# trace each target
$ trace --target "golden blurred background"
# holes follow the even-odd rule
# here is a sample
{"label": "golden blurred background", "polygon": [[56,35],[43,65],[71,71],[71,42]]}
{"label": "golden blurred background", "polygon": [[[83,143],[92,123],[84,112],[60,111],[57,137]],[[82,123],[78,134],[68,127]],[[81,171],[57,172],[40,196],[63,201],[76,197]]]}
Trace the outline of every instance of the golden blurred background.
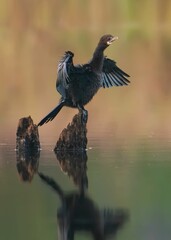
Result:
{"label": "golden blurred background", "polygon": [[[131,75],[131,84],[127,87],[107,89],[101,89],[91,102],[86,107],[89,112],[88,130],[93,136],[104,137],[111,133],[117,137],[124,136],[132,138],[139,135],[164,137],[171,135],[171,96],[170,92],[171,82],[171,0],[146,0],[142,1],[130,0],[68,0],[62,1],[58,0],[1,0],[0,11],[0,69],[1,75],[0,86],[1,90],[0,99],[0,123],[1,137],[8,135],[15,137],[15,132],[19,118],[31,115],[35,123],[39,122],[44,116],[56,106],[59,96],[55,88],[57,64],[64,51],[69,50],[75,52],[74,63],[85,63],[90,59],[100,37],[107,32],[120,37],[115,43],[106,50],[107,56],[116,61],[119,67]],[[41,127],[40,132],[41,136],[45,141],[55,134],[59,133],[65,127],[77,110],[64,108],[53,122]]]}

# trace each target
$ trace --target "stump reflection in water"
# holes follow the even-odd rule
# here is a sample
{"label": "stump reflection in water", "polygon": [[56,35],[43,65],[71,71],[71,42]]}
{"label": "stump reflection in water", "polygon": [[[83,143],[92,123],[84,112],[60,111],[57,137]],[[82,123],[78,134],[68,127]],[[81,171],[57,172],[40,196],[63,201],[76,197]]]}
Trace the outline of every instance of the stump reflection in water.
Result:
{"label": "stump reflection in water", "polygon": [[61,133],[57,142],[54,150],[62,171],[68,174],[69,177],[71,177],[74,183],[80,190],[84,190],[88,188],[88,180],[86,170],[87,172],[87,155],[86,151],[87,145],[87,132],[86,123],[82,122],[82,116],[80,112],[73,117],[72,122],[68,124],[67,128],[64,129]]}

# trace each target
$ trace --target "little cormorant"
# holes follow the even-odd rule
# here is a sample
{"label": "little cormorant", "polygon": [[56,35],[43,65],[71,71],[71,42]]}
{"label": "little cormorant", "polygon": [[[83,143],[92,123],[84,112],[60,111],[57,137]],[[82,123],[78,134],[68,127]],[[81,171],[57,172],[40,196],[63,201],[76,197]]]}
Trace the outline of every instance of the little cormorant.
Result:
{"label": "little cormorant", "polygon": [[107,88],[115,86],[120,86],[127,85],[131,82],[127,79],[129,75],[116,66],[116,62],[104,56],[104,50],[114,41],[119,38],[108,34],[101,37],[99,42],[95,50],[92,58],[87,64],[79,65],[73,65],[73,58],[74,54],[70,51],[66,52],[60,61],[58,67],[58,75],[56,83],[56,89],[61,94],[61,98],[57,106],[46,116],[38,123],[38,126],[42,126],[43,124],[53,120],[62,108],[64,106],[75,108],[77,108],[81,111],[84,123],[87,121],[88,113],[83,107],[90,101],[100,88],[100,87]]}

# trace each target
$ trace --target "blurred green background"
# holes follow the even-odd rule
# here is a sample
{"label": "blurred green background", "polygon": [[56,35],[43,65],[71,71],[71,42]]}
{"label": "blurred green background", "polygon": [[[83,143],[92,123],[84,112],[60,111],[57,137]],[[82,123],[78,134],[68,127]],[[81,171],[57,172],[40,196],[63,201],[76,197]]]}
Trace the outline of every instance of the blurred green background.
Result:
{"label": "blurred green background", "polygon": [[[107,49],[106,55],[117,62],[118,66],[131,75],[131,85],[122,88],[102,89],[87,107],[89,114],[88,130],[97,136],[105,137],[105,133],[111,131],[117,136],[125,135],[133,138],[138,135],[171,136],[171,113],[170,109],[171,99],[170,91],[171,83],[170,75],[171,71],[171,1],[165,0],[138,1],[134,0],[86,0],[67,0],[63,1],[51,0],[1,0],[0,11],[0,70],[1,74],[0,85],[1,92],[0,97],[0,120],[1,138],[15,131],[19,118],[30,115],[36,123],[55,106],[60,96],[55,90],[56,72],[57,64],[64,51],[69,50],[75,52],[74,63],[83,63],[89,60],[101,35],[108,33],[119,36],[119,40]],[[53,131],[60,132],[72,118],[76,110],[70,109],[64,109],[54,121],[40,129],[42,138],[46,139]]]}

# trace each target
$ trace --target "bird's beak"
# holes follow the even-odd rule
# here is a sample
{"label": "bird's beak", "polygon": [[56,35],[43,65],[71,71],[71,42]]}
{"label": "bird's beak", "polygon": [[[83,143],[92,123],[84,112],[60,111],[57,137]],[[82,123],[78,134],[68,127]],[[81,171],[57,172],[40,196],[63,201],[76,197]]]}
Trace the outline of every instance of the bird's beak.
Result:
{"label": "bird's beak", "polygon": [[110,39],[107,43],[109,45],[111,45],[113,41],[117,40],[118,38],[119,37],[115,36],[114,37]]}

